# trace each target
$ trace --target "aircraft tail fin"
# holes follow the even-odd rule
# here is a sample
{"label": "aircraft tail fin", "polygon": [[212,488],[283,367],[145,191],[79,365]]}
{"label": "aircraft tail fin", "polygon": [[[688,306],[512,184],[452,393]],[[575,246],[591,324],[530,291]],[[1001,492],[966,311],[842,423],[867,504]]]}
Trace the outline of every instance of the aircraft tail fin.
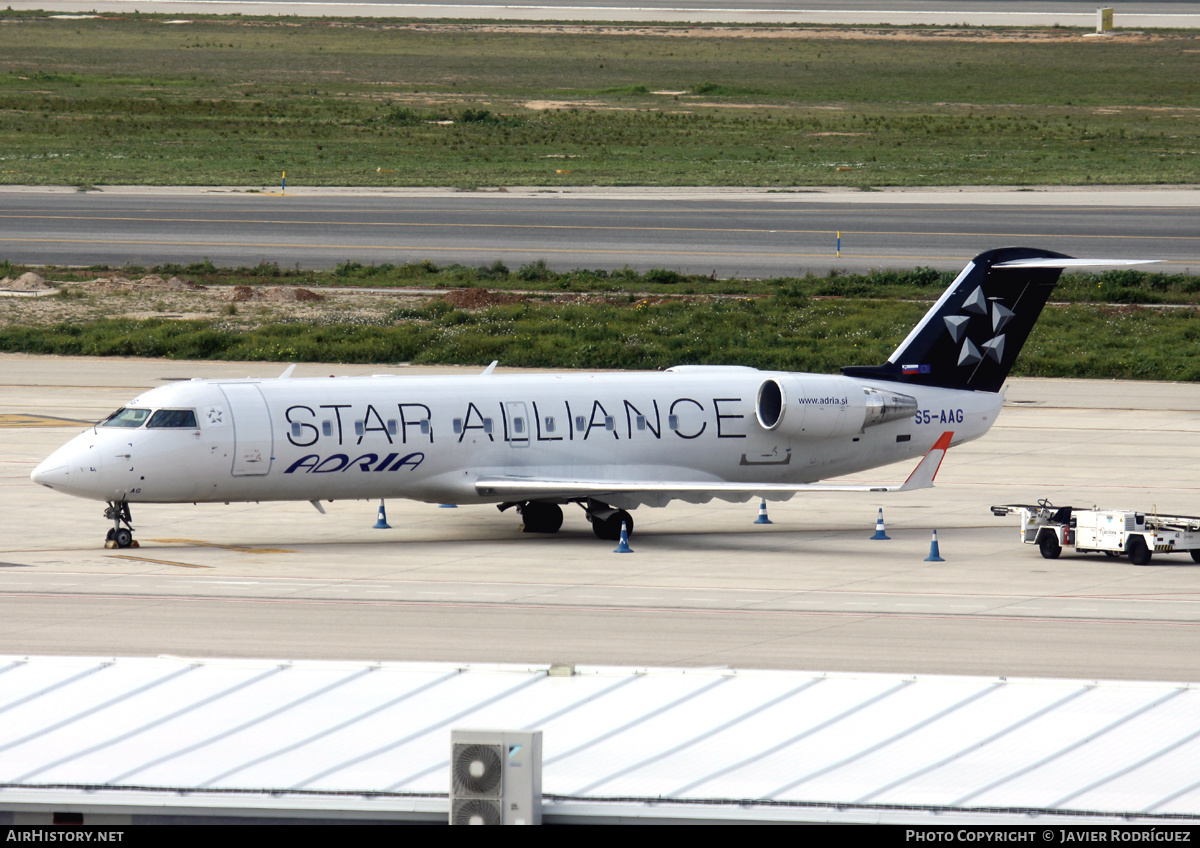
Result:
{"label": "aircraft tail fin", "polygon": [[1001,248],[982,253],[973,259],[882,366],[849,366],[842,369],[844,375],[950,388],[998,392],[1041,312],[1064,267],[1061,261],[1071,259],[1063,254],[1031,248]]}
{"label": "aircraft tail fin", "polygon": [[1064,268],[1141,264],[1155,260],[1076,259],[1054,252],[1033,248],[1010,247],[987,251],[974,258],[882,366],[847,366],[841,370],[847,376],[949,388],[995,392],[999,391]]}

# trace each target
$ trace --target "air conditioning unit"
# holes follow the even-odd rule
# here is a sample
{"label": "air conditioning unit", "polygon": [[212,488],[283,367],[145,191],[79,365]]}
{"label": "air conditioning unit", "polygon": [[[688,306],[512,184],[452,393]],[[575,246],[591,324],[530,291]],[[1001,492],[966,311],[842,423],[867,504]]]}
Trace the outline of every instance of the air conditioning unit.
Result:
{"label": "air conditioning unit", "polygon": [[453,730],[451,736],[449,824],[454,825],[484,824],[529,825],[541,824],[541,800],[542,732],[538,731]]}

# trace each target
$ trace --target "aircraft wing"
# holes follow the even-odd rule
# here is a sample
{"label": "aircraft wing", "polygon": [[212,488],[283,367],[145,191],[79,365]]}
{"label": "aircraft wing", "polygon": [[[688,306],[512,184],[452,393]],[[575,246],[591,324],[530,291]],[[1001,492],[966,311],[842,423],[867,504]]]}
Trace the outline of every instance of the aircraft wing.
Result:
{"label": "aircraft wing", "polygon": [[549,479],[518,475],[482,477],[475,481],[476,492],[481,496],[498,497],[513,501],[559,498],[571,499],[588,497],[604,500],[605,496],[635,496],[644,495],[693,500],[700,498],[745,499],[750,497],[785,498],[804,492],[897,492],[931,487],[946,451],[949,447],[953,433],[946,430],[905,481],[898,484],[827,484],[821,483],[799,484],[726,482],[712,481],[585,479]]}

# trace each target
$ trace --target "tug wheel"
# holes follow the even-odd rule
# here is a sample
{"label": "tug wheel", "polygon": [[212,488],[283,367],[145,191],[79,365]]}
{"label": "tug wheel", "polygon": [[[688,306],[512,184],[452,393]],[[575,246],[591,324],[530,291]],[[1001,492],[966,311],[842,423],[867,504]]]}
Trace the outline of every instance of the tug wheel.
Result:
{"label": "tug wheel", "polygon": [[1130,561],[1132,564],[1141,566],[1146,565],[1151,561],[1152,555],[1144,540],[1141,536],[1131,536],[1126,543],[1126,551]]}
{"label": "tug wheel", "polygon": [[1039,549],[1043,558],[1050,559],[1055,559],[1059,557],[1062,551],[1062,548],[1054,534],[1050,532],[1042,533],[1042,535],[1039,540]]}

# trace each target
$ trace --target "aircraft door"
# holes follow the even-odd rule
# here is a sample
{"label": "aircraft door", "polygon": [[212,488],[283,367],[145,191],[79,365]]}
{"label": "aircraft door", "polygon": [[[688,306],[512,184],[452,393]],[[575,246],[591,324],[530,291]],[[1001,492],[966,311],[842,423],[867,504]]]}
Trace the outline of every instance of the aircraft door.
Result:
{"label": "aircraft door", "polygon": [[531,425],[525,402],[505,402],[505,410],[508,442],[511,447],[518,448],[525,448],[530,446],[530,431]]}
{"label": "aircraft door", "polygon": [[273,458],[273,432],[267,404],[257,384],[253,383],[232,383],[219,386],[227,400],[232,414],[234,434],[234,455],[232,469],[232,476],[261,476],[269,473]]}

